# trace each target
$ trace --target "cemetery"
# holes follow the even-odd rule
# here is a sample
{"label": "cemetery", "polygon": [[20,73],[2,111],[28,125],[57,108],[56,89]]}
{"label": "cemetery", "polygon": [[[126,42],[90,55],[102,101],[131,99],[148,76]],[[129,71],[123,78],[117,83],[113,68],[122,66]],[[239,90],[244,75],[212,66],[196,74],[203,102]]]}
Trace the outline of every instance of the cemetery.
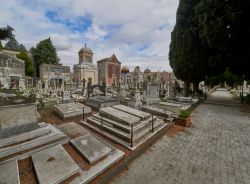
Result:
{"label": "cemetery", "polygon": [[[116,167],[125,168],[127,160],[132,160],[136,158],[171,127],[178,120],[180,110],[188,110],[199,101],[190,97],[174,96],[172,84],[175,79],[168,78],[164,81],[159,82],[145,80],[151,75],[150,70],[141,73],[139,66],[131,74],[127,68],[123,68],[120,73],[112,69],[117,67],[119,72],[121,64],[114,55],[99,62],[98,68],[103,67],[114,61],[114,66],[102,71],[100,75],[103,84],[97,84],[97,69],[92,62],[92,51],[85,46],[79,53],[79,64],[75,64],[74,77],[70,79],[69,68],[61,65],[42,65],[40,69],[41,80],[28,82],[21,88],[14,86],[9,89],[1,89],[0,97],[1,101],[0,106],[0,168],[6,168],[6,174],[0,173],[0,182],[29,183],[33,181],[49,184],[62,183],[88,183],[94,181],[105,181],[116,173]],[[110,73],[117,78],[110,84],[110,79],[105,77]],[[27,169],[29,174],[23,175]],[[87,73],[88,68],[93,73]],[[122,74],[121,80],[117,79]]]}
{"label": "cemetery", "polygon": [[[148,67],[143,73],[137,65],[132,73],[127,67],[121,67],[121,63],[114,54],[110,57],[98,61],[96,66],[93,62],[93,51],[85,45],[79,52],[79,63],[74,65],[74,74],[70,75],[70,67],[61,65],[46,64],[40,65],[40,79],[36,80],[23,77],[19,80],[15,80],[8,75],[0,86],[0,168],[6,172],[0,172],[0,183],[42,183],[46,184],[67,183],[73,184],[110,181],[113,177],[125,168],[127,164],[139,156],[152,145],[174,125],[190,127],[192,123],[192,111],[206,96],[194,96],[184,97],[182,81],[176,79],[173,73],[161,72],[152,72]],[[1,61],[9,61],[21,63],[18,71],[24,70],[22,62],[12,56],[8,59],[8,54],[3,53]],[[241,90],[246,93],[249,88],[245,82]],[[204,85],[200,85],[200,89],[209,94]],[[239,91],[231,90],[237,97]],[[2,64],[3,70],[7,68]],[[28,174],[22,174],[29,170]]]}

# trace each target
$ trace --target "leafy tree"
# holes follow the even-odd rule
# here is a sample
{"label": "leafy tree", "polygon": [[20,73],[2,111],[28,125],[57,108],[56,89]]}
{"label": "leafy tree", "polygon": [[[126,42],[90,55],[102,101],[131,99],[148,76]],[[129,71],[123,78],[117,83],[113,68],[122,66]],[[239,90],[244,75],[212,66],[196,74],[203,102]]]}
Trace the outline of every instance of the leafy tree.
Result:
{"label": "leafy tree", "polygon": [[43,40],[38,43],[35,48],[31,48],[31,53],[32,53],[35,65],[37,74],[39,77],[39,66],[44,63],[51,64],[58,64],[60,59],[58,57],[56,52],[56,48],[53,45],[50,38]]}
{"label": "leafy tree", "polygon": [[27,51],[24,45],[22,44],[19,45],[19,50],[24,52]]}
{"label": "leafy tree", "polygon": [[29,56],[27,53],[28,52],[19,52],[21,53],[17,54],[17,56],[20,60],[21,59],[25,61],[25,75],[29,76],[33,76],[34,72],[34,69],[31,58]]}
{"label": "leafy tree", "polygon": [[7,25],[7,27],[4,27],[0,28],[0,40],[4,40],[14,38],[15,37],[13,33],[11,33],[15,30],[13,28]]}
{"label": "leafy tree", "polygon": [[5,48],[19,51],[24,51],[25,53],[26,49],[23,44],[19,44],[15,38],[11,38],[5,45]]}
{"label": "leafy tree", "polygon": [[0,51],[3,47],[2,42],[0,40]]}
{"label": "leafy tree", "polygon": [[179,6],[177,11],[177,15],[176,24],[173,31],[171,35],[171,39],[169,55],[170,64],[176,77],[184,81],[184,95],[187,96],[189,92],[190,81],[194,83],[195,90],[198,90],[198,86],[199,82],[205,78],[207,67],[207,60],[206,45],[201,43],[199,35],[198,19],[195,13],[195,7],[199,2],[201,0],[180,0]]}

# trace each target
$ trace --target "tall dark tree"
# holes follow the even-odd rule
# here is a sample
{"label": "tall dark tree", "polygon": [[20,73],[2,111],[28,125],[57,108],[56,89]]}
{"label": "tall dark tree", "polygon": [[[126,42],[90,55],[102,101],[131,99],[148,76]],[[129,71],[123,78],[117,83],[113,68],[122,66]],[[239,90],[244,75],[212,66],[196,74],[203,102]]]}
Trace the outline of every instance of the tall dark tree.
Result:
{"label": "tall dark tree", "polygon": [[206,45],[201,43],[199,36],[198,18],[195,13],[195,7],[201,0],[180,0],[178,9],[177,14],[176,24],[173,31],[171,35],[171,39],[169,55],[170,64],[176,77],[184,81],[184,95],[187,96],[188,94],[190,82],[193,82],[196,90],[197,90],[199,82],[205,78],[207,67],[207,62]]}
{"label": "tall dark tree", "polygon": [[2,42],[0,40],[0,51],[3,47]]}
{"label": "tall dark tree", "polygon": [[240,76],[245,75],[247,79],[250,77],[250,73],[247,66],[249,61],[250,55],[250,49],[249,45],[250,41],[250,16],[249,12],[250,6],[250,0],[226,0],[222,1],[214,0],[202,0],[196,8],[196,11],[199,16],[200,32],[200,37],[204,43],[205,41],[209,48],[209,65],[212,69],[213,73],[209,74],[215,75],[224,71],[228,67],[230,71]]}
{"label": "tall dark tree", "polygon": [[8,26],[6,27],[4,27],[0,28],[0,40],[4,40],[14,38],[15,37],[13,33],[14,29],[12,27]]}
{"label": "tall dark tree", "polygon": [[19,52],[21,53],[17,54],[17,56],[20,60],[21,59],[25,61],[25,75],[30,76],[32,77],[34,73],[34,69],[32,61],[27,52]]}
{"label": "tall dark tree", "polygon": [[50,38],[43,40],[38,43],[35,48],[31,48],[31,52],[33,56],[33,58],[35,65],[37,75],[39,76],[39,66],[44,63],[51,64],[59,64],[60,59],[58,57],[56,52],[56,48],[53,45]]}

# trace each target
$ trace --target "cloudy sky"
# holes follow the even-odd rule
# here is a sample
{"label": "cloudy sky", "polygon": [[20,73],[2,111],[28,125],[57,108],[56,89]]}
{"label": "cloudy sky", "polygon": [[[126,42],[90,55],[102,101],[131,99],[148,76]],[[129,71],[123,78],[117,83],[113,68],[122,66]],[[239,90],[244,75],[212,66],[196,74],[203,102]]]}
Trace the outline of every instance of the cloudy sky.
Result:
{"label": "cloudy sky", "polygon": [[14,34],[19,43],[23,43],[28,49],[36,44],[41,40],[50,37],[57,50],[61,63],[72,66],[78,62],[78,50],[86,44],[94,51],[94,62],[105,57],[110,57],[114,52],[123,65],[132,69],[139,64],[142,70],[148,67],[152,70],[171,71],[169,64],[168,57],[169,45],[171,37],[171,32],[174,26],[178,0],[5,0],[0,7],[0,27],[8,25],[12,26],[15,30]]}

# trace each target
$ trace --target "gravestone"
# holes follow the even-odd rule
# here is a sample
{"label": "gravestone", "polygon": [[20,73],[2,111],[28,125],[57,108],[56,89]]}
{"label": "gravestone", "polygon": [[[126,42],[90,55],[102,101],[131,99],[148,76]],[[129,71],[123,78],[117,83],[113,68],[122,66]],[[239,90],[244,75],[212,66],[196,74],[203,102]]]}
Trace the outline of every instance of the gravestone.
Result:
{"label": "gravestone", "polygon": [[63,91],[62,94],[62,98],[63,102],[66,102],[70,101],[70,92],[68,91]]}
{"label": "gravestone", "polygon": [[126,91],[125,86],[122,85],[120,88],[120,95],[122,98],[126,97]]}
{"label": "gravestone", "polygon": [[19,87],[21,90],[25,90],[26,86],[25,88],[25,79],[20,79],[19,82]]}
{"label": "gravestone", "polygon": [[80,103],[69,103],[65,104],[59,104],[54,106],[54,108],[58,115],[63,119],[72,117],[77,116],[79,116],[83,114],[83,107],[84,109],[84,114],[90,114],[91,112],[91,108],[87,106]]}
{"label": "gravestone", "polygon": [[132,100],[131,99],[128,103],[128,106],[136,109],[141,109],[142,105],[141,97],[140,93],[141,92],[137,89],[134,93]]}
{"label": "gravestone", "polygon": [[87,134],[71,140],[71,142],[74,146],[84,157],[90,164],[92,164],[106,156],[111,152],[111,149],[103,143],[91,135],[89,134]]}
{"label": "gravestone", "polygon": [[79,167],[78,166],[70,156],[64,149],[61,145],[57,145],[57,146],[52,147],[33,154],[32,153],[32,158],[37,177],[40,184],[55,184],[59,183],[63,181],[69,177],[75,174],[79,171]]}
{"label": "gravestone", "polygon": [[158,104],[160,102],[159,93],[158,86],[154,85],[149,85],[147,86],[146,99],[143,101],[145,101],[147,105],[156,104]]}

